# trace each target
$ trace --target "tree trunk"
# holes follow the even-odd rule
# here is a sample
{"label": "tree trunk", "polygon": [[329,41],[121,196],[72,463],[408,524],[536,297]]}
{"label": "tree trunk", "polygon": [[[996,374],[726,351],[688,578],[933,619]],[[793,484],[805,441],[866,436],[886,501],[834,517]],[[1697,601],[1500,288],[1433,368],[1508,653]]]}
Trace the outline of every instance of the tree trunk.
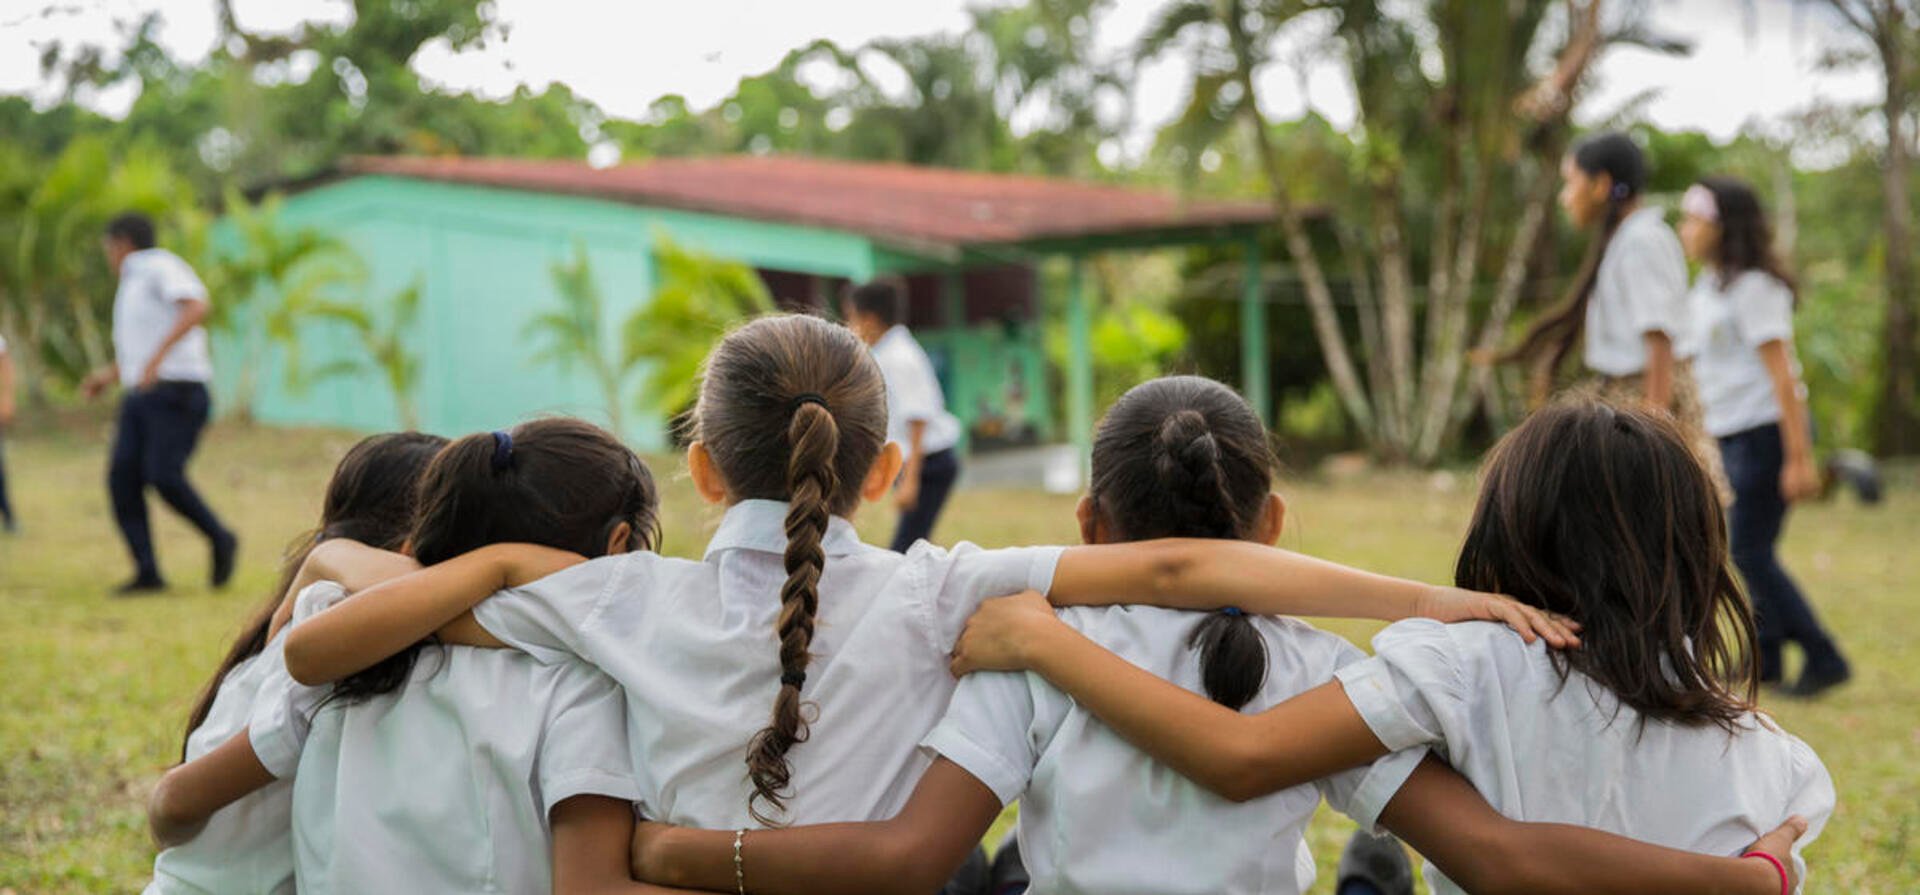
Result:
{"label": "tree trunk", "polygon": [[1377,244],[1383,338],[1387,355],[1390,392],[1376,397],[1376,404],[1387,405],[1395,421],[1393,428],[1400,437],[1383,445],[1388,451],[1388,460],[1406,460],[1410,434],[1415,373],[1411,267],[1399,216],[1400,207],[1396,183],[1382,182],[1373,187],[1372,215]]}
{"label": "tree trunk", "polygon": [[1436,330],[1428,335],[1429,352],[1426,378],[1421,399],[1424,413],[1413,447],[1415,462],[1425,465],[1437,459],[1449,430],[1454,406],[1460,395],[1459,382],[1463,364],[1471,311],[1472,286],[1477,278],[1480,240],[1491,199],[1492,159],[1487,159],[1462,222],[1455,257],[1451,259],[1436,258],[1435,264],[1452,264],[1450,279],[1452,286],[1444,297],[1434,296],[1428,300],[1441,304],[1441,311],[1434,315]]}
{"label": "tree trunk", "polygon": [[[1489,312],[1482,324],[1475,351],[1483,357],[1473,368],[1469,385],[1461,399],[1454,405],[1448,427],[1450,432],[1457,432],[1480,397],[1487,395],[1494,382],[1494,366],[1486,356],[1497,350],[1524,288],[1534,255],[1539,249],[1554,194],[1555,179],[1549,175],[1550,168],[1536,166],[1534,184],[1525,201],[1513,241],[1509,246]],[[1550,158],[1558,157],[1556,150]]]}
{"label": "tree trunk", "polygon": [[1887,141],[1884,188],[1886,250],[1883,269],[1887,288],[1881,391],[1876,415],[1876,449],[1885,456],[1920,453],[1920,418],[1916,414],[1916,377],[1920,377],[1920,365],[1916,364],[1915,285],[1909,185],[1910,148],[1904,125],[1912,100],[1902,39],[1905,25],[1896,6],[1889,1],[1883,33],[1877,40],[1886,78],[1884,113]]}
{"label": "tree trunk", "polygon": [[1237,79],[1243,91],[1243,114],[1252,134],[1289,255],[1301,277],[1315,331],[1338,395],[1349,416],[1362,431],[1371,435],[1377,432],[1372,409],[1350,357],[1325,275],[1315,254],[1300,213],[1292,201],[1287,184],[1258,103],[1253,80],[1253,58],[1245,26],[1244,10],[1239,0],[1227,0],[1220,10],[1235,53]]}

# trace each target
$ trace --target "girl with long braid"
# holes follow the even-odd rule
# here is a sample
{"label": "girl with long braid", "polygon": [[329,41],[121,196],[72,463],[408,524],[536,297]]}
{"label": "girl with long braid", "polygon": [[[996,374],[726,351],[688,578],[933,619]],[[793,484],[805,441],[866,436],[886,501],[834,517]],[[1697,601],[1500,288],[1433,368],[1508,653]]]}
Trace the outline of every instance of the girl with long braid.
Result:
{"label": "girl with long braid", "polygon": [[629,740],[647,817],[733,832],[746,848],[748,828],[885,818],[899,812],[932,759],[916,746],[941,719],[954,686],[948,654],[968,616],[987,597],[1033,589],[1064,603],[1123,595],[1195,608],[1218,608],[1263,595],[1302,614],[1378,617],[1494,618],[1566,646],[1574,639],[1555,619],[1500,598],[1379,576],[1245,541],[1173,540],[1108,546],[987,549],[919,544],[904,555],[861,542],[849,518],[862,501],[885,498],[901,464],[899,450],[886,444],[886,405],[881,373],[863,344],[845,327],[806,316],[771,316],[746,324],[723,339],[710,355],[695,410],[687,462],[695,490],[727,511],[700,561],[640,552],[592,559],[533,545],[495,545],[367,590],[294,630],[287,646],[288,669],[303,683],[318,684],[357,672],[437,630],[454,642],[507,644],[545,661],[585,660],[621,683],[628,701]]}

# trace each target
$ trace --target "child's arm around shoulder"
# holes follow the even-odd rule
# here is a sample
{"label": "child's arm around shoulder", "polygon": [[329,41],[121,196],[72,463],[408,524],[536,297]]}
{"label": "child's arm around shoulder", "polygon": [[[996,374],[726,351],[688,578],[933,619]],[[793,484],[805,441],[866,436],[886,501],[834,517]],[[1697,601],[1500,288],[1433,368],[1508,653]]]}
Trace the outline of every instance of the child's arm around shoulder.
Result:
{"label": "child's arm around shoulder", "polygon": [[273,782],[275,778],[258,759],[245,730],[207,753],[168,770],[150,795],[148,802],[148,818],[153,841],[162,848],[172,847],[194,839],[216,811]]}
{"label": "child's arm around shoulder", "polygon": [[468,615],[469,621],[448,628],[449,642],[481,644],[477,625],[470,625],[470,609],[497,591],[520,586],[582,562],[584,558],[571,552],[527,544],[501,544],[488,546],[374,586],[321,613],[289,632],[285,652],[289,675],[308,686],[329,683],[370,667]]}
{"label": "child's arm around shoulder", "polygon": [[628,859],[635,821],[631,802],[600,796],[577,796],[558,802],[550,813],[550,827],[552,831],[552,892],[556,895],[673,895],[691,890],[671,889],[635,881],[629,874]]}
{"label": "child's arm around shoulder", "polygon": [[1047,597],[1055,606],[1136,603],[1196,611],[1233,607],[1255,614],[1366,618],[1392,621],[1421,616],[1447,622],[1485,620],[1506,623],[1530,641],[1540,636],[1559,649],[1576,645],[1578,625],[1506,598],[1372,573],[1290,551],[1244,541],[1204,539],[1165,539],[1153,541],[1067,548],[1060,558]]}

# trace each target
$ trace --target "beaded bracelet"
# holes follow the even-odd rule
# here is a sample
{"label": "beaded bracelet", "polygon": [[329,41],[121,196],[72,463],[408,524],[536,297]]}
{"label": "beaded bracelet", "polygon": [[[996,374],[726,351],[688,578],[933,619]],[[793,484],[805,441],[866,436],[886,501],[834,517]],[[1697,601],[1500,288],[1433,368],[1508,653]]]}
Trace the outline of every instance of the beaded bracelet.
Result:
{"label": "beaded bracelet", "polygon": [[744,883],[744,869],[742,851],[744,836],[747,831],[744,827],[736,831],[733,847],[733,862],[735,871],[737,895],[747,895]]}
{"label": "beaded bracelet", "polygon": [[1762,851],[1755,850],[1742,854],[1741,859],[1761,859],[1772,865],[1779,875],[1782,895],[1791,895],[1792,891],[1790,874],[1783,862],[1772,854]]}

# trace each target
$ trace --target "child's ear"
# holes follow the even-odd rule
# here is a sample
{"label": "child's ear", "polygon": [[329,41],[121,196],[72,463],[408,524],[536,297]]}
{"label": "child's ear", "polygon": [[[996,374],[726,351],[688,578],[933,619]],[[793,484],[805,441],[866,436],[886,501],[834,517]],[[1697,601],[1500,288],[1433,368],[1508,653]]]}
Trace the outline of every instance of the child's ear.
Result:
{"label": "child's ear", "polygon": [[904,462],[900,447],[897,443],[889,442],[882,450],[874,463],[870,468],[861,490],[861,497],[867,501],[878,501],[884,499],[898,478]]}
{"label": "child's ear", "polygon": [[633,525],[629,522],[623,521],[616,525],[609,535],[608,542],[605,548],[605,555],[616,555],[631,552],[631,544],[634,533]]}
{"label": "child's ear", "polygon": [[1075,513],[1079,527],[1081,539],[1084,544],[1095,544],[1102,543],[1095,505],[1090,495],[1083,495],[1078,502]]}
{"label": "child's ear", "polygon": [[1270,493],[1263,505],[1256,527],[1255,540],[1270,546],[1277,544],[1283,529],[1286,506],[1283,498],[1277,493]]}
{"label": "child's ear", "polygon": [[703,500],[712,504],[724,504],[728,496],[727,486],[713,462],[711,456],[702,442],[696,441],[688,446],[687,459],[690,476],[696,491]]}

